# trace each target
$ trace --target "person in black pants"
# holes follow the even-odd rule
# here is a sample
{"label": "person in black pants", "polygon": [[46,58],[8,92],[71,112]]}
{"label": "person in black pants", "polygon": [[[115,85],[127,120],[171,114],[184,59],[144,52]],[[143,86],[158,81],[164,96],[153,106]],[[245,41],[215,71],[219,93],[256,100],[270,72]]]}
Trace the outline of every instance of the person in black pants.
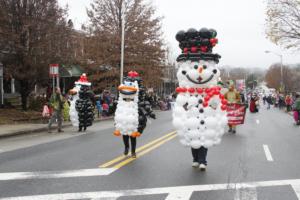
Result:
{"label": "person in black pants", "polygon": [[193,158],[193,164],[192,166],[196,168],[198,168],[199,167],[201,171],[205,171],[206,170],[207,162],[206,160],[207,154],[208,149],[202,146],[198,149],[193,149],[193,148],[191,149]]}
{"label": "person in black pants", "polygon": [[136,149],[136,139],[137,138],[126,135],[123,135],[123,141],[125,146],[124,155],[126,156],[128,155],[130,146],[129,145],[129,137],[130,139],[131,145],[131,149],[132,157],[134,157],[135,159],[136,155],[135,151]]}
{"label": "person in black pants", "polygon": [[[136,78],[130,81],[138,80],[139,90],[139,94],[138,99],[139,97],[138,108],[138,121],[139,123],[137,129],[138,133],[142,134],[147,124],[147,116],[151,118],[156,119],[156,117],[154,113],[153,112],[150,102],[148,101],[148,97],[145,91],[147,90],[142,86],[142,81],[140,78]],[[136,137],[129,136],[127,135],[123,135],[123,141],[125,146],[124,155],[128,155],[129,151],[129,139],[130,137],[131,145],[131,154],[133,158],[136,158]],[[131,80],[128,78],[127,78],[127,79]]]}

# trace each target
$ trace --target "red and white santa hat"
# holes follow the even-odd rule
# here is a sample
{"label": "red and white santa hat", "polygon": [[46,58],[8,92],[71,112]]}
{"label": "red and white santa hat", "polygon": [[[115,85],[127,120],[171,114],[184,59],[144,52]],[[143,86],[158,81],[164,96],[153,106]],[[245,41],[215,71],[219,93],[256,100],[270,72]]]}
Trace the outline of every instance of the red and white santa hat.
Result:
{"label": "red and white santa hat", "polygon": [[89,82],[85,73],[83,73],[80,77],[80,79],[76,82],[75,83],[75,84],[80,85],[82,85],[91,86],[91,82]]}

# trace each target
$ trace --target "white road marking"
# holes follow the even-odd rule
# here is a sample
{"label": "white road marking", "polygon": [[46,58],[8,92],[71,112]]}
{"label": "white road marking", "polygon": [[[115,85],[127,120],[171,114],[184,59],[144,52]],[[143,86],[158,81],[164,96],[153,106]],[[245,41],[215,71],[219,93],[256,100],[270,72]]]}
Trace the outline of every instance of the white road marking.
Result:
{"label": "white road marking", "polygon": [[258,124],[260,124],[260,120],[257,119],[256,122]]}
{"label": "white road marking", "polygon": [[82,169],[78,170],[60,171],[54,171],[34,172],[18,172],[4,173],[0,173],[0,181],[16,180],[35,179],[48,179],[63,178],[80,177],[99,176],[103,176],[108,175],[114,172],[117,169],[111,168],[107,168],[103,169],[97,168],[95,169]]}
{"label": "white road marking", "polygon": [[292,185],[292,189],[293,188],[296,195],[299,200],[300,198],[300,184],[296,185]]}
{"label": "white road marking", "polygon": [[256,188],[249,188],[245,189],[237,190],[236,191],[235,195],[234,200],[257,200],[257,192]]}
{"label": "white road marking", "polygon": [[[16,197],[0,198],[0,200],[60,200],[64,200],[90,199],[96,199],[103,200],[112,199],[124,196],[126,197],[131,196],[149,195],[162,194],[170,194],[167,198],[168,200],[172,197],[179,197],[187,194],[188,195],[194,192],[208,191],[227,190],[247,190],[253,192],[256,188],[261,187],[284,186],[290,185],[294,190],[300,200],[300,179],[293,179],[289,180],[285,180],[265,181],[258,182],[238,183],[217,184],[203,185],[180,186],[176,187],[153,188],[145,189],[130,190],[108,191],[89,192],[81,193],[76,193],[54,194],[42,195],[30,196]],[[252,197],[256,197],[255,196],[252,192]],[[188,198],[183,198],[185,200]]]}
{"label": "white road marking", "polygon": [[268,161],[273,162],[273,158],[269,149],[268,145],[263,145],[263,147],[266,157]]}
{"label": "white road marking", "polygon": [[165,200],[189,200],[191,198],[193,191],[179,191],[177,192],[173,192],[168,195]]}

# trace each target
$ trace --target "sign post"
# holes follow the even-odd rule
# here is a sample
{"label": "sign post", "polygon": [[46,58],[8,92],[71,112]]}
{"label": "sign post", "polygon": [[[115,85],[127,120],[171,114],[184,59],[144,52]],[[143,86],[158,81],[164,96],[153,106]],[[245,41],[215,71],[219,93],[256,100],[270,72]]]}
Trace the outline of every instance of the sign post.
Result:
{"label": "sign post", "polygon": [[53,93],[55,92],[55,78],[56,80],[57,87],[59,87],[59,65],[57,64],[50,64],[49,69],[49,74],[52,79]]}
{"label": "sign post", "polygon": [[3,81],[3,65],[4,64],[0,63],[0,96],[1,94],[0,98],[1,102],[0,107],[4,107],[4,96]]}

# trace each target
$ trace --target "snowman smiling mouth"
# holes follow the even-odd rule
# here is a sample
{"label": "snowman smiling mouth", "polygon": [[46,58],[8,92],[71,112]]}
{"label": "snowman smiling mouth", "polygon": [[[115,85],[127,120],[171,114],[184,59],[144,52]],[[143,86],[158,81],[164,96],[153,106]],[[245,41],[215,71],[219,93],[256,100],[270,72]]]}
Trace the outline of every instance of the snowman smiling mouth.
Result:
{"label": "snowman smiling mouth", "polygon": [[196,81],[189,77],[189,75],[186,75],[187,79],[192,82],[196,84],[204,84],[212,80],[214,76],[215,75],[211,75],[207,80],[203,81],[202,82],[202,78],[199,76],[198,80],[197,78],[198,81]]}

